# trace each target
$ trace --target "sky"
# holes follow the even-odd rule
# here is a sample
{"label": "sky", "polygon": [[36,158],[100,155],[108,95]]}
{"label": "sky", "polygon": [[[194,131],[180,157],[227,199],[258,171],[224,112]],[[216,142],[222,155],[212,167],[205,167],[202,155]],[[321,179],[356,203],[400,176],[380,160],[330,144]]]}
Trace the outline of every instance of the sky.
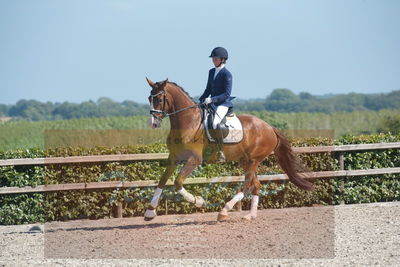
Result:
{"label": "sky", "polygon": [[229,59],[226,66],[233,75],[233,95],[243,99],[264,98],[277,88],[287,88],[296,93],[307,92],[315,95],[349,93],[382,93],[400,89],[400,0],[248,0],[244,1],[222,0],[140,0],[0,0],[0,103],[13,104],[22,99],[58,102],[79,102],[107,97],[117,101],[131,100],[146,104],[150,89],[144,77],[157,81],[168,79],[179,84],[192,96],[200,96],[205,88],[209,69],[213,67],[209,54],[215,46],[224,46],[229,52]]}

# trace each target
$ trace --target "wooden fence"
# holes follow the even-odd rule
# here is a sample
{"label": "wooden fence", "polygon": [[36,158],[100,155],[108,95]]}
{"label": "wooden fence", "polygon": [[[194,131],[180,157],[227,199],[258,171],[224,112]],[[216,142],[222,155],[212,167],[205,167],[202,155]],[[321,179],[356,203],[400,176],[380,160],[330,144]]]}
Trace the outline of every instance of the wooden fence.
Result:
{"label": "wooden fence", "polygon": [[[358,144],[354,145],[326,146],[304,147],[294,147],[293,150],[297,153],[333,153],[338,157],[339,161],[340,170],[336,171],[324,171],[303,173],[303,176],[308,179],[335,178],[340,177],[351,177],[371,175],[389,174],[400,173],[400,167],[359,170],[345,170],[344,161],[344,153],[348,152],[391,149],[400,149],[400,142],[394,142],[392,143]],[[109,155],[84,156],[62,157],[35,158],[13,159],[0,160],[0,166],[37,165],[64,164],[82,163],[135,161],[150,160],[160,160],[168,158],[168,153],[152,153],[150,154],[131,154]],[[130,188],[156,186],[158,181],[151,180],[127,182],[123,181],[101,182],[60,184],[48,185],[41,185],[34,187],[0,187],[0,195],[10,194],[35,193],[76,190],[90,190],[103,189]],[[187,179],[184,184],[196,184],[230,182],[239,182],[244,181],[244,176],[224,176],[226,177],[206,178],[202,177]],[[273,175],[258,175],[259,181],[281,181],[288,180],[287,176],[283,174],[275,174]],[[170,180],[167,185],[173,184]]]}

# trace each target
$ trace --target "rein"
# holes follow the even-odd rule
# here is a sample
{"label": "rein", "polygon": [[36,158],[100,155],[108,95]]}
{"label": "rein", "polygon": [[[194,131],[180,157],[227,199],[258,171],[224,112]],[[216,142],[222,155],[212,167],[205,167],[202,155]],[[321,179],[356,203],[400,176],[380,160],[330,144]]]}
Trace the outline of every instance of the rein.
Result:
{"label": "rein", "polygon": [[174,115],[175,114],[185,110],[193,108],[198,107],[202,104],[199,103],[188,107],[183,108],[176,111],[170,113],[166,113],[166,116]]}

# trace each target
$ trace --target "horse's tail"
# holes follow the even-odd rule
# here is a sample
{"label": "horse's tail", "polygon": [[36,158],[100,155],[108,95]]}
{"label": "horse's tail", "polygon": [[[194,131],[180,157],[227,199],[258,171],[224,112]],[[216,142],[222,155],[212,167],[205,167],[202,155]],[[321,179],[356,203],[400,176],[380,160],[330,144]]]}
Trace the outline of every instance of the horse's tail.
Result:
{"label": "horse's tail", "polygon": [[313,190],[313,184],[301,177],[298,172],[304,169],[301,163],[296,156],[289,143],[286,137],[278,130],[274,128],[274,131],[277,136],[278,140],[278,144],[274,151],[277,159],[278,163],[289,178],[290,181],[300,188],[309,191]]}

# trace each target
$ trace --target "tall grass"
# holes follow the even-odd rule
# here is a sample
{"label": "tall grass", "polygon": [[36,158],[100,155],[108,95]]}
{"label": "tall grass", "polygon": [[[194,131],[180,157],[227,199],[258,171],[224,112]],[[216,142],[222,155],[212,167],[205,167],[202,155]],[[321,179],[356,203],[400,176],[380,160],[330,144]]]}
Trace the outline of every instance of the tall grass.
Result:
{"label": "tall grass", "polygon": [[[45,130],[97,130],[118,129],[122,130],[141,129],[146,129],[148,116],[133,116],[129,117],[115,117],[93,118],[76,119],[55,121],[41,121],[37,122],[23,121],[11,121],[0,124],[0,150],[8,150],[32,148],[33,147],[44,148],[45,142],[44,135]],[[270,120],[286,123],[289,129],[310,130],[333,130],[335,139],[346,134],[351,134],[356,135],[364,133],[376,133],[381,125],[381,121],[385,118],[393,117],[400,114],[400,110],[382,110],[380,111],[369,111],[339,112],[330,114],[322,113],[282,113],[262,111],[260,112],[246,112],[257,116],[268,122]],[[163,128],[170,127],[167,119],[163,124]]]}
{"label": "tall grass", "polygon": [[383,110],[379,111],[365,111],[343,112],[338,112],[329,114],[325,113],[307,113],[303,112],[297,113],[282,113],[262,111],[263,112],[249,112],[268,122],[269,118],[272,117],[277,120],[285,122],[289,129],[312,130],[333,130],[335,138],[348,134],[356,135],[366,133],[377,133],[379,128],[382,126],[382,120],[386,118],[391,118],[399,114],[400,114],[400,110]]}

